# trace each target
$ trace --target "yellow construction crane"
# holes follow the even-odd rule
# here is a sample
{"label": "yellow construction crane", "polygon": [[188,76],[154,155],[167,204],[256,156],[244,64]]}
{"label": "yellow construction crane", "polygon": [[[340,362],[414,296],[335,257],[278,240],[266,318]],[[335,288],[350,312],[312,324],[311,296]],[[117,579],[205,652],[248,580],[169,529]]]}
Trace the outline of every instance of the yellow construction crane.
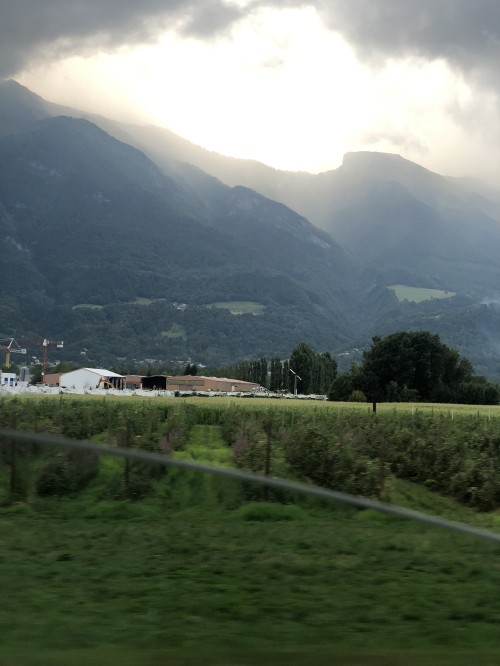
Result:
{"label": "yellow construction crane", "polygon": [[16,342],[14,338],[10,338],[6,339],[0,339],[0,350],[5,351],[5,364],[8,369],[10,366],[10,357],[11,353],[15,353],[26,354],[26,349],[20,347],[20,345]]}

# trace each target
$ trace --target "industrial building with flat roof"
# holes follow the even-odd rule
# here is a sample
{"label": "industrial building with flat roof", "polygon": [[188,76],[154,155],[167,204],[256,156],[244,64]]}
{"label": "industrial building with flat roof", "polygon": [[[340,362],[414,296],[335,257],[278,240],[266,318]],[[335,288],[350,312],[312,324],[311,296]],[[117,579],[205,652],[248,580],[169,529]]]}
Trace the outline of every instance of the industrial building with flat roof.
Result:
{"label": "industrial building with flat roof", "polygon": [[132,389],[209,392],[249,392],[259,388],[259,384],[236,379],[200,376],[183,375],[179,376],[157,375],[150,376],[132,375],[123,376],[108,370],[100,368],[82,368],[64,373],[54,373],[45,375],[45,384],[51,386],[59,386],[66,389],[83,389],[112,388],[121,390],[127,388]]}
{"label": "industrial building with flat roof", "polygon": [[193,376],[187,375],[175,376],[157,375],[142,378],[142,387],[146,389],[156,389],[176,391],[195,391],[200,392],[204,391],[223,392],[249,392],[255,389],[259,388],[259,384],[235,379],[201,376],[197,375]]}

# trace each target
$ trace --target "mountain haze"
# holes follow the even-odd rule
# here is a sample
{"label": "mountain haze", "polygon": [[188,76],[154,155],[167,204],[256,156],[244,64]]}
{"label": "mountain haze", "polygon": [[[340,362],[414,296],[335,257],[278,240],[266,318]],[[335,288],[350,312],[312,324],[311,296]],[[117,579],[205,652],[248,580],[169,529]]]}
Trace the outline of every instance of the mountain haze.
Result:
{"label": "mountain haze", "polygon": [[[38,114],[23,119],[16,131],[0,139],[0,201],[3,262],[11,267],[2,286],[4,307],[17,315],[3,321],[3,335],[15,334],[29,322],[29,331],[42,325],[52,330],[56,321],[60,337],[69,337],[69,348],[119,349],[119,356],[139,355],[141,348],[162,358],[195,356],[203,361],[227,362],[247,353],[286,355],[301,337],[314,338],[317,344],[328,348],[348,339],[348,328],[339,305],[342,279],[351,264],[343,251],[329,237],[294,212],[245,188],[230,188],[191,167],[178,168],[176,181],[164,173],[142,152],[114,138],[87,120],[58,116],[38,120]],[[233,316],[228,308],[217,309],[208,305],[235,302],[255,303],[259,315]]]}
{"label": "mountain haze", "polygon": [[[279,171],[256,162],[225,157],[209,152],[173,136],[166,130],[155,128],[136,128],[129,126],[129,134],[164,168],[168,169],[170,156],[191,163],[231,185],[244,185],[297,211],[318,227],[327,232],[362,265],[373,265],[367,280],[374,279],[381,284],[390,284],[396,280],[473,294],[478,297],[488,291],[499,276],[499,256],[500,192],[488,190],[482,183],[448,178],[434,173],[397,155],[380,153],[347,153],[339,169],[316,174]],[[380,271],[378,267],[391,263],[390,271]],[[418,254],[408,253],[408,248],[418,248]]]}
{"label": "mountain haze", "polygon": [[[252,161],[229,158],[206,151],[163,129],[128,125],[49,103],[12,80],[0,83],[0,257],[2,264],[0,336],[65,338],[68,355],[77,356],[83,347],[89,350],[89,359],[110,363],[117,358],[193,359],[203,363],[223,363],[245,357],[287,355],[302,338],[320,350],[336,352],[367,345],[372,335],[417,328],[430,330],[473,360],[481,373],[500,378],[500,347],[497,342],[500,271],[500,194],[474,180],[445,178],[397,155],[377,153],[347,153],[340,168],[320,174],[282,172]],[[394,285],[403,285],[411,291],[401,292]]]}

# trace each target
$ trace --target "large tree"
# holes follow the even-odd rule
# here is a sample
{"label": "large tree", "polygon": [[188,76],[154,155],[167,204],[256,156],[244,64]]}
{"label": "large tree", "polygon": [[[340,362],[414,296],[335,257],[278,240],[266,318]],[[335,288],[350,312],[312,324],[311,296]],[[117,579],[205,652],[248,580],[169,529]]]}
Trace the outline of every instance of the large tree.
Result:
{"label": "large tree", "polygon": [[498,402],[498,391],[496,386],[478,380],[469,361],[461,357],[457,351],[448,347],[440,341],[439,336],[425,331],[406,331],[392,334],[383,338],[373,337],[371,350],[364,352],[362,365],[341,378],[334,383],[330,392],[332,399],[349,399],[345,391],[362,390],[369,400],[377,401],[390,400],[414,400],[448,402]]}
{"label": "large tree", "polygon": [[[297,376],[298,387],[299,393],[308,394],[312,392],[311,388],[313,383],[314,362],[316,351],[305,342],[300,342],[293,350],[289,360],[289,370]],[[290,391],[294,386],[294,379],[290,378]]]}
{"label": "large tree", "polygon": [[472,367],[468,361],[462,361],[457,351],[449,348],[441,342],[439,336],[425,331],[404,331],[381,338],[374,338],[371,349],[364,354],[363,372],[372,385],[368,390],[377,394],[372,397],[385,396],[390,382],[395,382],[401,390],[404,387],[417,391],[420,399],[430,401],[434,392],[444,386],[471,379]]}

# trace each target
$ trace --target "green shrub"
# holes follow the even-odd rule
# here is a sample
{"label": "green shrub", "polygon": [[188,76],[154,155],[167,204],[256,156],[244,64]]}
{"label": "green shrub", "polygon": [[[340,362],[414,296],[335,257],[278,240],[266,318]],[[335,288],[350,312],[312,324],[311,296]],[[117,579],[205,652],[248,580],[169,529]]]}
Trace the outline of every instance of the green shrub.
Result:
{"label": "green shrub", "polygon": [[73,484],[70,475],[68,461],[66,456],[61,455],[48,460],[40,470],[36,482],[36,491],[39,496],[59,496],[69,494],[73,489]]}
{"label": "green shrub", "polygon": [[237,516],[246,521],[257,521],[261,522],[274,521],[283,521],[304,520],[307,516],[306,512],[300,506],[289,504],[282,504],[266,502],[251,502],[239,508],[235,512]]}
{"label": "green shrub", "polygon": [[78,492],[84,489],[99,471],[99,457],[92,452],[80,451],[72,451],[68,454],[58,453],[52,455],[40,468],[35,483],[36,493],[40,496],[60,496]]}
{"label": "green shrub", "polygon": [[349,397],[349,402],[365,402],[368,400],[362,390],[353,390]]}

